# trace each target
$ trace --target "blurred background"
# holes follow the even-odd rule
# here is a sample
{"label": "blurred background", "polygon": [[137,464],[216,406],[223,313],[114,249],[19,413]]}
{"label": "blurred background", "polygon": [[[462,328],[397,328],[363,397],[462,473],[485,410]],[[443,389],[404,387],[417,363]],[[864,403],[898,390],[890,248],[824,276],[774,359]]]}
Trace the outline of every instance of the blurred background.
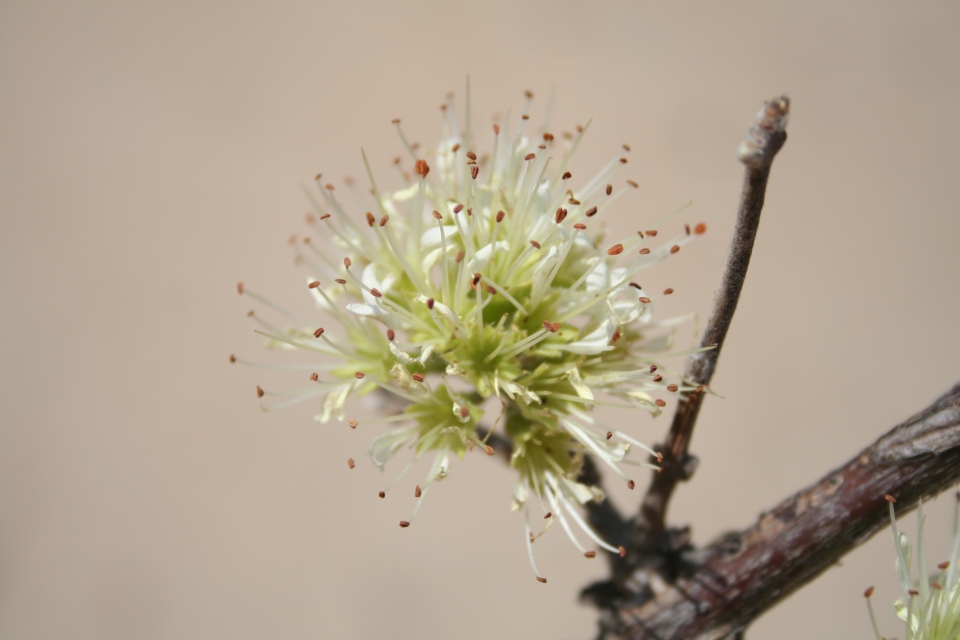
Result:
{"label": "blurred background", "polygon": [[[509,512],[513,473],[481,454],[458,461],[407,531],[395,525],[413,509],[412,483],[383,502],[375,497],[386,478],[360,457],[375,431],[313,422],[316,405],[263,414],[254,387],[294,388],[300,377],[228,364],[229,354],[275,362],[245,315],[253,301],[236,293],[237,280],[304,314],[312,309],[286,239],[307,232],[302,185],[320,171],[335,184],[362,174],[361,145],[384,177],[402,148],[390,122],[400,116],[409,137],[430,148],[440,140],[439,105],[471,77],[475,130],[488,131],[492,116],[524,105],[523,90],[535,92],[531,116],[539,122],[554,91],[553,125],[558,132],[594,119],[572,171],[585,179],[629,143],[631,163],[618,177],[639,182],[608,219],[614,235],[645,227],[690,200],[681,222],[707,222],[709,233],[643,279],[677,291],[656,310],[661,317],[694,311],[705,319],[728,245],[743,172],[733,153],[762,101],[787,90],[794,100],[788,142],[775,163],[751,272],[713,385],[726,399],[708,399],[692,447],[703,461],[693,482],[679,488],[671,521],[691,524],[698,544],[753,522],[758,512],[830,470],[960,380],[960,214],[960,6],[956,2],[662,3],[618,2],[5,2],[0,3],[0,636],[4,638],[590,638],[595,632],[595,611],[576,602],[580,587],[606,574],[604,560],[586,561],[557,530],[537,543],[538,562],[550,584],[535,583],[526,559],[521,516]],[[872,636],[861,593],[872,583],[883,630],[897,634],[892,545],[887,530],[753,625],[749,640]],[[953,506],[949,495],[931,507],[927,526],[931,562],[947,558]],[[650,443],[661,439],[670,417],[613,416]],[[639,491],[613,490],[611,500],[635,509]],[[683,346],[694,338],[692,323],[678,334]]]}

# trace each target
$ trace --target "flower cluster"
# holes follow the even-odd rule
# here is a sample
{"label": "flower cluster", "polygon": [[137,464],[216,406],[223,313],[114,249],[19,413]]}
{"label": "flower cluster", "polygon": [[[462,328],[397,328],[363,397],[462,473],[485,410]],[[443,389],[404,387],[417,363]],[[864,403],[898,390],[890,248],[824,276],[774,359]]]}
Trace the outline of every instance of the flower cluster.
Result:
{"label": "flower cluster", "polygon": [[[906,535],[898,531],[893,505],[896,500],[888,496],[896,557],[895,566],[904,597],[894,603],[894,612],[905,624],[905,640],[957,640],[960,636],[960,576],[957,571],[960,558],[960,494],[957,494],[954,527],[954,541],[950,559],[938,564],[936,573],[930,574],[927,570],[927,558],[923,539],[924,525],[923,504],[921,500],[918,509],[918,580],[914,581],[911,575],[912,553],[911,545]],[[874,587],[870,587],[865,593],[871,620],[877,640],[884,640],[880,633],[870,600]]]}
{"label": "flower cluster", "polygon": [[[317,421],[344,420],[348,398],[372,392],[389,394],[403,403],[402,411],[368,423],[399,423],[374,438],[367,454],[379,468],[404,447],[413,451],[408,468],[424,455],[434,458],[426,480],[415,490],[418,508],[429,486],[448,475],[450,460],[474,449],[492,454],[490,434],[501,430],[512,448],[511,466],[519,473],[512,506],[525,513],[528,550],[533,565],[530,500],[542,508],[547,527],[556,519],[587,558],[596,556],[578,542],[575,526],[605,550],[623,553],[595,534],[578,511],[586,502],[603,499],[602,491],[576,480],[584,454],[597,457],[633,488],[622,465],[656,468],[661,456],[628,433],[601,423],[590,411],[600,404],[661,413],[669,396],[695,390],[676,375],[670,383],[657,359],[669,351],[676,319],[657,323],[651,315],[655,301],[673,290],[650,291],[634,281],[638,273],[672,255],[707,227],[687,225],[676,237],[659,244],[657,225],[604,244],[598,223],[624,191],[639,186],[631,180],[616,190],[612,180],[628,159],[615,158],[588,182],[575,181],[569,168],[589,124],[559,137],[542,130],[531,136],[526,114],[511,131],[509,119],[493,128],[491,153],[480,156],[469,127],[461,130],[453,104],[444,105],[443,140],[433,155],[422,155],[394,121],[411,160],[395,160],[402,186],[391,192],[381,191],[364,154],[372,198],[367,213],[350,214],[336,195],[335,187],[316,176],[321,198],[308,220],[329,243],[293,242],[301,261],[311,272],[305,283],[317,306],[337,323],[319,327],[287,312],[250,289],[238,288],[296,323],[292,328],[279,328],[254,315],[271,347],[300,349],[331,357],[310,374],[311,386],[270,409],[314,398],[321,402]],[[640,450],[640,459],[630,459],[631,450]]]}

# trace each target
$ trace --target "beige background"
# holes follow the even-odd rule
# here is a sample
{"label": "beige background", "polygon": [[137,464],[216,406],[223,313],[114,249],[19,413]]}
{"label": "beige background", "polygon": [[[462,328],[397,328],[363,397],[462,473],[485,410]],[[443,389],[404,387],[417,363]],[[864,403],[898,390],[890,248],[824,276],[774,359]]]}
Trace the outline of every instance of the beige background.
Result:
{"label": "beige background", "polygon": [[[595,118],[574,173],[586,178],[626,141],[634,147],[627,173],[642,186],[622,201],[614,226],[628,232],[693,199],[688,220],[708,222],[710,233],[644,280],[678,290],[658,313],[707,312],[728,241],[742,173],[733,152],[760,101],[787,89],[794,99],[789,141],[774,169],[751,275],[714,384],[727,400],[707,402],[693,448],[704,460],[694,483],[681,488],[671,517],[693,525],[698,542],[752,521],[757,512],[831,468],[960,379],[960,258],[960,6],[956,2],[758,3],[517,2],[154,3],[0,2],[0,638],[588,638],[595,612],[576,603],[578,588],[604,573],[602,561],[586,562],[557,531],[538,542],[538,560],[550,584],[536,584],[525,559],[521,518],[508,512],[512,474],[481,456],[471,456],[434,492],[409,531],[395,526],[414,504],[405,488],[385,502],[374,497],[383,479],[367,463],[348,473],[344,459],[363,452],[372,432],[312,422],[315,406],[262,414],[253,387],[293,387],[300,378],[227,364],[229,353],[266,360],[234,287],[239,280],[304,313],[311,308],[285,240],[305,231],[300,183],[320,170],[337,181],[361,172],[361,144],[383,176],[400,148],[389,121],[401,116],[411,138],[432,145],[439,136],[438,104],[471,73],[478,122],[521,102],[524,88],[536,92],[535,117],[555,85],[558,129]],[[875,582],[886,633],[900,633],[885,605],[895,594],[889,538],[884,533],[755,624],[749,639],[870,638],[861,590]],[[930,512],[931,559],[945,556],[952,505],[945,498]],[[636,428],[650,442],[661,436],[668,422],[643,419]],[[612,499],[629,506],[639,497],[622,489]]]}

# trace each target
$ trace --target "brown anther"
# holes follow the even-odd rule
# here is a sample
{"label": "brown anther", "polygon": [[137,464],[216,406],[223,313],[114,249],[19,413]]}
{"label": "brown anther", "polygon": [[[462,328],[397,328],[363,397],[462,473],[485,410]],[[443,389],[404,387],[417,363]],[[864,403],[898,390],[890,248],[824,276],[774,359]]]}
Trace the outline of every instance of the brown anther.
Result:
{"label": "brown anther", "polygon": [[674,384],[670,384],[667,386],[667,390],[671,392],[675,392],[678,391],[678,385]]}
{"label": "brown anther", "polygon": [[685,233],[688,237],[691,233],[691,229],[689,224],[685,224]]}
{"label": "brown anther", "polygon": [[474,287],[479,283],[482,277],[483,276],[479,273],[475,273],[472,278],[471,282]]}
{"label": "brown anther", "polygon": [[572,197],[568,198],[568,204],[575,205],[580,205],[581,203],[580,201]]}
{"label": "brown anther", "polygon": [[464,251],[460,250],[457,255],[455,261],[456,263],[460,263],[462,260],[464,256]]}
{"label": "brown anther", "polygon": [[415,381],[419,383],[422,383],[425,379],[425,378],[424,374],[420,373],[413,373],[411,377]]}
{"label": "brown anther", "polygon": [[500,128],[498,124],[494,124],[493,126],[493,130],[496,136],[497,135],[500,133]]}
{"label": "brown anther", "polygon": [[668,288],[663,291],[664,296],[665,295],[669,295],[673,293],[675,291],[671,288]]}
{"label": "brown anther", "polygon": [[596,557],[596,552],[594,551],[588,551],[584,552],[584,557],[591,559]]}
{"label": "brown anther", "polygon": [[611,195],[613,189],[612,185],[607,184],[605,191],[606,195]]}
{"label": "brown anther", "polygon": [[656,455],[658,463],[662,463],[664,459],[664,457],[662,453],[661,452],[657,452]]}
{"label": "brown anther", "polygon": [[706,232],[707,228],[706,224],[704,223],[700,223],[695,226],[694,231],[695,235],[700,235]]}
{"label": "brown anther", "polygon": [[315,280],[308,284],[308,288],[313,289],[318,288],[321,284],[320,282]]}
{"label": "brown anther", "polygon": [[441,215],[438,211],[434,210],[433,213],[433,217],[438,220],[442,220],[442,213]]}
{"label": "brown anther", "polygon": [[567,171],[562,174],[561,179],[564,180],[571,178],[572,176],[571,172]]}
{"label": "brown anther", "polygon": [[626,556],[626,550],[624,546],[619,546],[618,549],[620,557],[623,558]]}
{"label": "brown anther", "polygon": [[649,236],[653,237],[657,236],[658,232],[657,230],[647,230],[646,233]]}
{"label": "brown anther", "polygon": [[232,363],[236,363],[236,359],[235,355],[231,354],[229,357],[229,361]]}
{"label": "brown anther", "polygon": [[598,207],[595,206],[591,208],[585,213],[586,217],[590,217],[595,216],[598,211]]}
{"label": "brown anther", "polygon": [[459,213],[464,209],[464,205],[462,204],[458,204],[454,207],[453,211],[454,215]]}
{"label": "brown anther", "polygon": [[337,284],[344,285],[346,284],[346,280],[341,278],[336,278],[335,281]]}
{"label": "brown anther", "polygon": [[547,583],[547,579],[543,577],[537,576],[536,578],[538,582],[545,584]]}
{"label": "brown anther", "polygon": [[623,144],[622,146],[624,150],[628,151],[628,152],[632,150],[628,144]]}
{"label": "brown anther", "polygon": [[704,386],[702,385],[698,385],[694,390],[695,393],[699,393],[703,391],[704,390]]}
{"label": "brown anther", "polygon": [[500,210],[497,214],[496,217],[496,222],[498,223],[502,222],[506,215],[504,211]]}
{"label": "brown anther", "polygon": [[919,595],[919,591],[912,589],[907,591],[910,596],[917,596]]}
{"label": "brown anther", "polygon": [[311,213],[307,213],[305,217],[308,224],[312,224],[313,223],[315,219],[313,214]]}
{"label": "brown anther", "polygon": [[625,164],[628,162],[627,158],[623,157],[620,158],[620,162],[621,164]]}
{"label": "brown anther", "polygon": [[459,143],[455,143],[451,149],[452,152],[455,153],[461,148],[461,145]]}
{"label": "brown anther", "polygon": [[655,382],[660,382],[663,380],[662,375],[658,374],[653,378],[654,383]]}
{"label": "brown anther", "polygon": [[402,528],[406,528],[410,526],[410,523],[406,521],[400,521],[399,526]]}
{"label": "brown anther", "polygon": [[638,183],[632,180],[628,180],[626,181],[628,185],[634,188],[638,188],[639,187]]}
{"label": "brown anther", "polygon": [[426,302],[427,307],[431,310],[433,309],[435,304],[435,300],[433,298],[429,298]]}
{"label": "brown anther", "polygon": [[583,126],[579,125],[576,125],[576,130],[578,133],[582,133],[584,129],[583,130]]}
{"label": "brown anther", "polygon": [[358,421],[352,419],[348,421],[348,426],[352,429],[356,429],[358,425]]}
{"label": "brown anther", "polygon": [[521,119],[525,121],[530,119],[530,116],[526,114],[524,114],[520,117],[523,118]]}
{"label": "brown anther", "polygon": [[649,372],[652,373],[656,372],[658,368],[656,365],[651,365],[649,369]]}
{"label": "brown anther", "polygon": [[257,397],[259,398],[264,396],[266,394],[265,393],[259,385],[257,386],[256,387]]}
{"label": "brown anther", "polygon": [[472,165],[470,169],[471,177],[473,180],[477,179],[479,172],[479,167],[475,165]]}
{"label": "brown anther", "polygon": [[492,446],[488,445],[484,447],[484,450],[485,454],[489,456],[493,456],[495,452],[494,448]]}
{"label": "brown anther", "polygon": [[319,375],[315,372],[313,373],[311,373],[310,377],[309,377],[311,381],[315,381],[315,382],[319,380]]}
{"label": "brown anther", "polygon": [[568,213],[566,209],[562,208],[558,208],[555,213],[555,220],[557,224],[560,224],[566,217]]}
{"label": "brown anther", "polygon": [[468,216],[472,216],[473,213],[472,208],[468,208],[467,207],[466,212]]}
{"label": "brown anther", "polygon": [[314,179],[315,181],[319,181],[322,176],[322,173],[319,173],[315,175]]}
{"label": "brown anther", "polygon": [[618,255],[623,252],[624,248],[623,245],[618,243],[619,244],[614,245],[607,250],[607,254],[612,256],[614,255]]}
{"label": "brown anther", "polygon": [[244,290],[244,286],[242,282],[238,282],[237,284],[237,288],[238,294],[243,294]]}
{"label": "brown anther", "polygon": [[391,122],[394,124],[398,124],[402,121],[398,118],[394,118]]}
{"label": "brown anther", "polygon": [[665,406],[666,406],[666,402],[664,400],[660,399],[656,399],[655,402],[656,406],[661,407],[661,408]]}
{"label": "brown anther", "polygon": [[375,216],[370,212],[366,212],[365,216],[368,224],[368,226],[372,228],[375,224],[376,220],[375,221]]}
{"label": "brown anther", "polygon": [[557,322],[553,322],[543,321],[543,328],[552,333],[555,333],[560,330],[561,324]]}
{"label": "brown anther", "polygon": [[349,269],[352,264],[352,262],[349,257],[345,257],[343,261],[345,267]]}
{"label": "brown anther", "polygon": [[484,285],[484,290],[491,295],[495,295],[496,293],[496,289],[491,285]]}
{"label": "brown anther", "polygon": [[378,298],[382,297],[382,293],[377,289],[373,287],[370,291],[371,295],[372,295],[377,298]]}
{"label": "brown anther", "polygon": [[528,153],[524,158],[525,161],[529,161],[535,158],[537,154],[533,153]]}
{"label": "brown anther", "polygon": [[938,590],[942,590],[942,586],[938,583],[932,580],[929,584],[931,588]]}
{"label": "brown anther", "polygon": [[414,170],[416,174],[423,178],[427,176],[430,170],[430,168],[425,160],[418,159],[415,164]]}
{"label": "brown anther", "polygon": [[380,491],[379,490],[378,495],[381,499],[385,498],[386,494],[384,491]]}
{"label": "brown anther", "polygon": [[320,220],[325,220],[331,217],[331,214],[327,213],[320,215]]}
{"label": "brown anther", "polygon": [[945,561],[938,564],[937,566],[941,571],[945,570],[950,566],[950,562],[949,561]]}
{"label": "brown anther", "polygon": [[355,462],[352,458],[348,458],[348,459],[347,463],[349,468],[351,469],[355,468]]}
{"label": "brown anther", "polygon": [[529,240],[530,244],[536,249],[540,249],[542,247],[541,246],[538,242],[534,240]]}
{"label": "brown anther", "polygon": [[649,304],[651,301],[651,299],[646,297],[640,297],[638,301],[644,304]]}
{"label": "brown anther", "polygon": [[886,501],[887,501],[891,503],[896,503],[896,498],[889,494],[886,494],[884,497]]}
{"label": "brown anther", "polygon": [[319,327],[321,328],[316,329],[314,333],[313,334],[315,338],[319,338],[324,334],[325,330],[323,327]]}
{"label": "brown anther", "polygon": [[548,519],[552,517],[552,512],[548,511],[543,517],[544,519]]}
{"label": "brown anther", "polygon": [[635,482],[632,480],[628,480],[627,485],[628,489],[633,490],[635,487]]}
{"label": "brown anther", "polygon": [[613,434],[613,433],[609,431],[607,432],[606,433],[606,439],[609,440],[612,438]]}
{"label": "brown anther", "polygon": [[642,290],[642,286],[635,282],[631,282],[630,281],[629,286],[634,288],[638,290]]}
{"label": "brown anther", "polygon": [[332,191],[336,189],[335,188],[334,185],[328,183],[324,185],[324,188],[328,190],[328,191]]}
{"label": "brown anther", "polygon": [[422,494],[421,486],[417,485],[415,489],[414,496],[415,494],[415,498],[420,498]]}
{"label": "brown anther", "polygon": [[366,375],[362,372],[356,372],[355,374],[355,378],[358,379],[363,379],[365,376]]}
{"label": "brown anther", "polygon": [[387,329],[387,332],[386,332],[388,340],[392,342],[395,338],[395,331],[392,329]]}
{"label": "brown anther", "polygon": [[611,337],[611,342],[614,343],[618,341],[621,337],[622,335],[620,331],[616,329],[614,333]]}
{"label": "brown anther", "polygon": [[477,155],[473,152],[468,150],[465,154],[468,159],[475,161],[477,160]]}
{"label": "brown anther", "polygon": [[865,590],[864,594],[863,594],[865,598],[870,598],[874,592],[875,589],[873,585]]}
{"label": "brown anther", "polygon": [[460,414],[461,418],[465,419],[469,417],[469,411],[467,407],[463,405],[460,409]]}
{"label": "brown anther", "polygon": [[385,215],[380,219],[379,224],[380,227],[384,227],[387,223],[389,220],[389,215]]}
{"label": "brown anther", "polygon": [[644,255],[646,255],[650,253],[650,249],[648,248],[641,248],[639,252],[639,254]]}
{"label": "brown anther", "polygon": [[586,225],[582,223],[577,223],[573,225],[574,229],[581,230],[586,230]]}
{"label": "brown anther", "polygon": [[543,135],[543,139],[548,142],[553,141],[554,139],[554,135],[550,133],[544,133]]}
{"label": "brown anther", "polygon": [[680,249],[680,246],[678,245],[673,245],[670,250],[670,253],[673,254],[677,253]]}

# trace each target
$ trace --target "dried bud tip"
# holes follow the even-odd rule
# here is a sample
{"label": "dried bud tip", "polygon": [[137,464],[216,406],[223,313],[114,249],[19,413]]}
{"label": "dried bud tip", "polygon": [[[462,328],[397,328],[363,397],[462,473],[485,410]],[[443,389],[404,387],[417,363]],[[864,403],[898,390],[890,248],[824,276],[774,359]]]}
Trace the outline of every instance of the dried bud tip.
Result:
{"label": "dried bud tip", "polygon": [[256,388],[257,397],[259,398],[264,396],[266,394],[265,393],[262,388],[258,385]]}

